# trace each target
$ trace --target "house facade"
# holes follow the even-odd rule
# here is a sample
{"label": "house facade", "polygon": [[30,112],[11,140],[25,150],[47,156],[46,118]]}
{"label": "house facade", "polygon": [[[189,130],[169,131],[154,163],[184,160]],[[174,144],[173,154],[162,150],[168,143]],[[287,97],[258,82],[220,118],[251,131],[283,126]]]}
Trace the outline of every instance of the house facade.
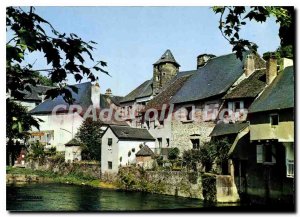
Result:
{"label": "house facade", "polygon": [[[269,200],[285,203],[294,203],[294,190],[295,186],[294,179],[294,116],[294,93],[295,89],[294,84],[294,71],[293,66],[287,67],[278,73],[271,61],[267,67],[270,68],[270,72],[275,74],[273,80],[270,84],[254,102],[251,106],[249,110],[250,132],[249,163],[247,170],[249,178],[247,182],[247,194],[252,197],[257,197]],[[274,60],[276,65],[276,59],[272,59]]]}
{"label": "house facade", "polygon": [[49,99],[40,104],[32,110],[30,112],[33,116],[42,120],[40,123],[40,129],[33,129],[31,132],[31,138],[29,142],[34,142],[38,141],[45,145],[46,148],[56,147],[57,151],[65,151],[65,144],[74,138],[78,130],[78,129],[86,118],[94,118],[98,119],[101,112],[101,110],[107,109],[111,107],[117,110],[118,104],[119,97],[115,97],[110,94],[100,94],[100,87],[97,83],[93,84],[88,82],[84,83],[73,85],[78,88],[78,93],[76,93],[71,90],[72,96],[75,100],[73,105],[68,105],[60,95],[54,99]]}
{"label": "house facade", "polygon": [[119,166],[128,166],[132,164],[136,163],[136,158],[135,154],[144,146],[147,145],[150,149],[154,150],[155,146],[155,139],[151,135],[146,129],[137,128],[133,128],[129,126],[122,126],[110,125],[104,133],[102,138],[101,155],[101,173],[117,173]]}

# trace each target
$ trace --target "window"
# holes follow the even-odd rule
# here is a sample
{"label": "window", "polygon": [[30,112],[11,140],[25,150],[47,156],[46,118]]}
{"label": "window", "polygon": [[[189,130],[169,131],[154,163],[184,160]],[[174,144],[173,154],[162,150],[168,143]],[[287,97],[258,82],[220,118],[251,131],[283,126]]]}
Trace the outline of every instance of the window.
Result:
{"label": "window", "polygon": [[169,147],[170,143],[170,142],[169,138],[166,138],[167,147]]}
{"label": "window", "polygon": [[200,139],[196,138],[198,139],[191,139],[191,141],[193,145],[193,149],[200,149]]}
{"label": "window", "polygon": [[112,169],[112,162],[110,161],[108,161],[108,169]]}
{"label": "window", "polygon": [[160,126],[164,126],[164,120],[159,120],[159,124]]}
{"label": "window", "polygon": [[292,178],[294,178],[294,161],[292,160],[287,160],[287,177]]}
{"label": "window", "polygon": [[257,159],[257,163],[263,163],[263,145],[257,145],[256,147]]}
{"label": "window", "polygon": [[276,150],[274,145],[270,144],[265,144],[261,145],[257,145],[256,147],[257,163],[276,163],[275,154],[276,154]]}
{"label": "window", "polygon": [[112,138],[108,138],[108,150],[112,150]]}
{"label": "window", "polygon": [[279,122],[279,115],[277,114],[271,114],[270,116],[270,120],[271,126],[277,126]]}
{"label": "window", "polygon": [[159,146],[159,148],[162,148],[162,138],[157,138]]}
{"label": "window", "polygon": [[186,107],[187,112],[186,119],[187,120],[192,120],[192,107]]}

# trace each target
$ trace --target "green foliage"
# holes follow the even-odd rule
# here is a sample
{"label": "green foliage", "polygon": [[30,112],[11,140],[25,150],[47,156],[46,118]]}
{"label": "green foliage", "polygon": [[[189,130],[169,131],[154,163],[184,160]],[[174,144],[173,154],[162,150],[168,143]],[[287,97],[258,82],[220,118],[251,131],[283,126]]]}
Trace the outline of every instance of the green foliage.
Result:
{"label": "green foliage", "polygon": [[215,162],[219,165],[220,165],[225,162],[226,163],[228,159],[228,153],[231,146],[231,145],[225,137],[224,139],[212,141],[209,142],[204,144],[199,150],[195,149],[188,150],[183,153],[183,161],[189,170],[190,169],[191,169],[195,171],[197,170],[197,164],[200,163],[204,166],[206,172],[210,172],[212,168],[213,163]]}
{"label": "green foliage", "polygon": [[252,6],[248,8],[241,6],[217,6],[212,8],[216,14],[220,14],[219,28],[223,36],[232,46],[232,51],[236,53],[237,58],[242,60],[243,56],[242,57],[243,51],[249,50],[256,51],[258,47],[255,43],[245,39],[241,39],[239,33],[243,26],[244,28],[247,20],[250,21],[254,20],[257,22],[264,22],[271,16],[276,16],[276,22],[280,23],[279,35],[281,42],[281,46],[285,47],[291,45],[293,48],[294,40],[293,36],[294,34],[294,28],[293,24],[294,20],[294,11],[293,7],[288,7],[266,6],[267,7],[259,6]]}
{"label": "green foliage", "polygon": [[290,45],[286,46],[283,47],[281,46],[274,52],[267,52],[263,54],[263,58],[266,60],[272,55],[274,55],[278,60],[285,57],[286,58],[294,59],[293,58],[293,47]]}
{"label": "green foliage", "polygon": [[178,148],[176,147],[174,148],[173,148],[169,151],[168,155],[168,159],[170,160],[174,160],[178,158],[180,152]]}
{"label": "green foliage", "polygon": [[10,140],[15,139],[27,139],[30,135],[26,132],[30,130],[32,126],[34,126],[39,129],[39,126],[38,121],[42,121],[39,119],[33,118],[32,116],[28,114],[26,108],[17,103],[10,100],[11,99],[6,99],[6,108],[7,112],[6,119],[6,135]]}
{"label": "green foliage", "polygon": [[200,150],[195,149],[191,149],[191,150],[184,151],[183,154],[182,159],[183,157],[183,161],[188,169],[191,169],[195,171],[197,170],[197,163],[200,163],[201,161],[201,155]]}
{"label": "green foliage", "polygon": [[[93,71],[99,71],[108,74],[99,64],[104,67],[108,64],[99,60],[95,66],[89,67],[85,65],[87,59],[94,61],[92,54],[95,42],[91,41],[87,42],[83,41],[80,37],[73,33],[68,35],[59,32],[47,21],[42,18],[34,12],[35,8],[31,7],[29,13],[20,8],[12,7],[6,7],[6,27],[7,31],[11,32],[13,36],[6,44],[7,58],[6,57],[7,89],[11,90],[13,97],[21,98],[19,91],[24,89],[26,84],[36,85],[36,71],[43,71],[48,72],[52,83],[60,84],[54,89],[47,91],[46,98],[53,98],[59,95],[63,95],[63,97],[68,103],[73,101],[70,91],[65,87],[66,79],[68,74],[73,75],[77,82],[85,76],[92,81],[95,81],[98,77],[94,75]],[[31,54],[37,51],[42,52],[50,68],[46,69],[34,69],[34,64],[24,64],[26,56]],[[45,29],[51,29],[51,34],[47,33]]]}
{"label": "green foliage", "polygon": [[40,142],[36,142],[30,145],[30,147],[29,152],[27,156],[30,159],[36,160],[43,159],[46,155],[46,154],[44,150],[44,144],[43,146]]}
{"label": "green foliage", "polygon": [[[76,81],[80,81],[84,76],[94,82],[98,77],[93,73],[97,71],[109,74],[102,68],[107,65],[104,61],[99,61],[93,66],[88,66],[85,64],[86,60],[94,61],[92,54],[95,42],[91,41],[87,42],[83,40],[74,33],[68,35],[64,33],[59,32],[47,21],[34,12],[34,7],[30,7],[30,11],[25,11],[21,8],[13,7],[6,7],[6,30],[12,37],[7,40],[6,47],[6,93],[8,93],[14,98],[18,100],[24,99],[24,90],[31,92],[30,86],[38,84],[49,85],[57,84],[55,88],[47,91],[45,99],[52,98],[62,95],[65,101],[72,104],[73,100],[72,95],[66,84],[66,79],[68,75],[74,76]],[[8,117],[7,133],[9,138],[24,138],[24,132],[30,128],[29,124],[35,126],[39,124],[29,115],[26,115],[23,109],[8,103],[6,116]],[[34,63],[29,64],[26,58],[36,52],[40,52],[46,60],[49,68],[45,69],[38,69],[34,68]],[[39,71],[48,73],[47,77],[40,75]],[[51,32],[46,32],[49,28]]]}
{"label": "green foliage", "polygon": [[100,161],[101,159],[101,140],[103,135],[103,131],[101,130],[102,124],[102,122],[98,120],[94,122],[90,117],[83,122],[75,136],[75,138],[81,141],[82,143],[82,159],[85,160],[95,160]]}
{"label": "green foliage", "polygon": [[212,202],[212,203],[216,202],[216,196],[217,192],[216,187],[216,176],[211,174],[203,174],[202,176],[203,196],[205,202]]}

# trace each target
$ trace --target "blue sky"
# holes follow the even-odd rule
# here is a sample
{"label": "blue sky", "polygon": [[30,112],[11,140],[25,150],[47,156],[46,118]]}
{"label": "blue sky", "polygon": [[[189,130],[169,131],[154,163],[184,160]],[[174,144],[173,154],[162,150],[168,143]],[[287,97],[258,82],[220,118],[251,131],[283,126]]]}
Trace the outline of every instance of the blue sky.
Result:
{"label": "blue sky", "polygon": [[[219,16],[214,14],[212,10],[208,7],[36,7],[36,13],[43,17],[53,25],[58,31],[69,33],[74,32],[84,40],[88,41],[91,40],[98,42],[97,49],[94,53],[94,59],[106,61],[108,64],[107,70],[111,73],[112,77],[102,74],[99,75],[99,83],[103,93],[107,88],[111,88],[114,95],[125,95],[147,79],[152,78],[153,63],[157,61],[166,49],[170,49],[178,62],[181,66],[180,71],[191,70],[196,68],[196,58],[199,54],[206,53],[211,53],[217,55],[227,54],[231,52],[231,48],[227,41],[222,37],[218,27]],[[244,30],[241,31],[241,36],[259,44],[259,54],[269,51],[275,50],[279,45],[278,29],[279,25],[275,23],[275,19],[271,18],[265,23],[249,22]],[[35,64],[36,68],[45,68],[45,62],[40,54],[35,54],[27,60],[32,63],[35,59],[39,59]],[[70,76],[68,83],[75,83],[74,79]],[[89,61],[91,67],[94,64]]]}

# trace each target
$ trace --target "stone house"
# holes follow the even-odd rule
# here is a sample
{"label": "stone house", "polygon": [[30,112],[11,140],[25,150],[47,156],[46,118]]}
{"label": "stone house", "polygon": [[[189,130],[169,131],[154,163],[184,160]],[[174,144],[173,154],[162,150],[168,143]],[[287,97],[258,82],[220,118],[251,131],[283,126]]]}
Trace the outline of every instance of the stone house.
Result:
{"label": "stone house", "polygon": [[[246,51],[244,54],[243,62],[236,58],[235,54],[231,54],[210,58],[205,64],[198,68],[196,73],[195,73],[189,78],[187,80],[177,93],[171,98],[170,103],[174,104],[174,110],[173,114],[184,111],[183,115],[181,115],[180,119],[172,118],[172,138],[171,143],[173,147],[179,147],[181,154],[184,150],[193,149],[199,149],[202,144],[210,140],[210,134],[215,126],[219,112],[223,105],[223,98],[227,93],[229,91],[251,75],[255,70],[263,68],[265,63],[258,55]],[[204,58],[203,54],[200,58]]]}
{"label": "stone house", "polygon": [[146,145],[153,150],[155,147],[155,139],[151,135],[146,129],[138,128],[133,128],[129,126],[124,126],[110,125],[106,130],[102,136],[101,157],[101,173],[117,173],[119,166],[125,166],[136,163],[136,158],[135,153],[139,151],[142,147]]}
{"label": "stone house", "polygon": [[271,200],[283,203],[294,203],[294,190],[295,186],[294,179],[294,117],[295,111],[294,94],[295,90],[294,83],[294,71],[293,66],[287,67],[277,75],[276,59],[272,59],[276,64],[269,64],[266,68],[270,68],[269,72],[273,79],[271,83],[253,103],[250,107],[248,118],[250,122],[250,143],[246,146],[240,147],[241,153],[248,156],[246,169],[247,181],[246,192],[249,197],[266,200]]}
{"label": "stone house", "polygon": [[[78,129],[85,119],[92,116],[94,110],[96,114],[95,117],[98,118],[100,112],[111,107],[114,109],[118,109],[118,103],[121,97],[113,96],[110,91],[106,94],[100,94],[100,87],[97,83],[92,85],[90,81],[83,83],[73,85],[78,88],[78,92],[76,93],[71,89],[72,96],[75,100],[72,106],[64,101],[63,97],[59,96],[54,99],[48,99],[43,102],[30,111],[33,116],[42,120],[44,122],[40,122],[40,130],[34,128],[31,132],[31,137],[30,142],[38,141],[45,145],[45,148],[56,147],[57,151],[65,151],[65,144],[73,139]],[[56,114],[52,113],[56,111]]]}
{"label": "stone house", "polygon": [[[124,97],[121,101],[122,111],[124,115],[128,115],[127,120],[130,126],[137,127],[141,127],[141,119],[137,118],[137,121],[133,121],[132,119],[139,116],[140,111],[142,111],[147,103],[156,95],[161,92],[162,89],[167,86],[170,81],[177,75],[180,66],[175,59],[171,51],[168,48],[160,58],[160,59],[153,64],[153,75],[151,79],[144,82]],[[132,114],[132,117],[131,117],[127,114]]]}

